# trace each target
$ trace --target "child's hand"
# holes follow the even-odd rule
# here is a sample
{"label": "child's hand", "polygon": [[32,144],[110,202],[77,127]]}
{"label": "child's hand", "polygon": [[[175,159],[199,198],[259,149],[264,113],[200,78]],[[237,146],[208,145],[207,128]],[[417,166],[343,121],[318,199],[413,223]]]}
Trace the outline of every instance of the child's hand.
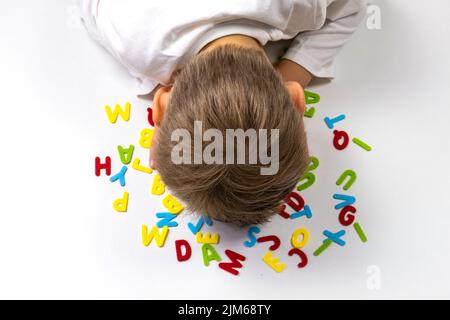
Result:
{"label": "child's hand", "polygon": [[290,81],[295,81],[299,83],[302,87],[306,87],[312,79],[312,75],[304,68],[298,64],[290,60],[286,59],[282,59],[280,62],[274,65],[276,69],[280,74],[285,82]]}

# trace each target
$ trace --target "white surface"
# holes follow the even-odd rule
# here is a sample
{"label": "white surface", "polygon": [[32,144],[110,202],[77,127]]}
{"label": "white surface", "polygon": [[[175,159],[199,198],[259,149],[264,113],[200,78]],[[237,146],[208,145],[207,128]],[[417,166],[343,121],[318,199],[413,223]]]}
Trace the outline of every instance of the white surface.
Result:
{"label": "white surface", "polygon": [[[0,32],[3,45],[0,54],[1,122],[0,131],[2,150],[0,195],[0,298],[298,298],[450,298],[450,248],[449,145],[450,89],[448,75],[450,71],[449,2],[444,0],[424,1],[377,1],[382,10],[382,30],[371,31],[364,27],[357,33],[339,57],[336,81],[310,89],[320,93],[322,98],[316,117],[308,122],[311,150],[321,158],[321,166],[317,173],[318,182],[303,195],[314,209],[315,217],[305,224],[312,232],[312,239],[306,250],[311,259],[309,267],[300,271],[295,268],[296,259],[287,257],[285,252],[291,232],[300,224],[276,218],[263,232],[281,234],[284,246],[277,253],[289,266],[282,274],[276,274],[261,261],[266,245],[246,250],[241,244],[245,233],[217,223],[213,227],[221,233],[220,254],[226,248],[235,248],[249,258],[239,277],[234,277],[217,268],[215,262],[208,268],[203,266],[200,252],[186,226],[189,217],[183,216],[181,226],[171,231],[165,248],[142,247],[140,235],[141,224],[154,224],[154,213],[162,208],[160,199],[149,195],[150,179],[134,171],[129,172],[127,189],[130,193],[129,213],[122,215],[111,210],[111,202],[122,193],[121,188],[93,175],[94,156],[112,155],[116,170],[120,169],[115,151],[118,144],[137,143],[139,131],[146,126],[146,107],[149,102],[135,98],[127,86],[129,79],[125,72],[72,21],[72,1],[2,1]],[[369,237],[368,244],[361,244],[352,229],[348,229],[346,247],[331,246],[320,258],[312,258],[312,252],[322,240],[320,234],[324,228],[339,229],[332,195],[340,190],[334,184],[341,170],[354,168],[360,177],[348,193],[357,195],[358,219]],[[347,114],[347,120],[339,126],[373,145],[374,151],[368,153],[353,147],[340,153],[331,148],[331,133],[321,119],[341,113]],[[104,105],[128,101],[132,103],[132,121],[113,126],[109,124],[103,110]],[[182,265],[176,261],[173,243],[176,238],[186,238],[193,246],[193,258]],[[377,265],[381,272],[381,286],[378,291],[367,288],[367,267]],[[139,148],[137,154],[143,159],[147,154]]]}

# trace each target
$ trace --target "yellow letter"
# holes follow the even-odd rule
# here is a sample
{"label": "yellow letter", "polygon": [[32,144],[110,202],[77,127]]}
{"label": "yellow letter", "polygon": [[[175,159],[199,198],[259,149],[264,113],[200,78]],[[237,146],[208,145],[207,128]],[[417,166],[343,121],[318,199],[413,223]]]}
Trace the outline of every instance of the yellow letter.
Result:
{"label": "yellow letter", "polygon": [[169,228],[166,226],[163,227],[161,233],[159,233],[159,229],[155,226],[154,225],[149,234],[148,232],[148,228],[145,224],[142,227],[142,241],[144,246],[149,246],[153,239],[154,237],[158,247],[163,247],[169,231]]}
{"label": "yellow letter", "polygon": [[[302,228],[298,229],[292,234],[291,243],[294,248],[302,248],[308,243],[309,239],[309,231],[305,228]],[[299,243],[298,239],[301,234],[302,236],[302,241],[300,242]]]}
{"label": "yellow letter", "polygon": [[176,198],[170,195],[167,195],[163,200],[163,204],[166,209],[167,209],[169,213],[176,214],[178,214],[183,211],[184,207],[180,204]]}
{"label": "yellow letter", "polygon": [[211,235],[212,234],[208,233],[203,234],[199,232],[196,235],[196,239],[197,243],[210,244],[218,244],[219,242],[219,235],[216,233],[211,236]]}
{"label": "yellow letter", "polygon": [[113,205],[114,209],[118,212],[126,212],[127,210],[129,195],[129,193],[124,191],[123,198],[120,198],[114,201]]}
{"label": "yellow letter", "polygon": [[115,107],[113,112],[112,110],[111,112],[111,108],[109,105],[105,106],[105,110],[109,119],[110,123],[114,124],[118,121],[117,120],[119,113],[120,115],[124,121],[129,121],[130,117],[130,110],[131,106],[129,102],[126,102],[125,106],[125,110],[124,111],[118,103]]}
{"label": "yellow letter", "polygon": [[159,174],[156,174],[154,178],[153,184],[151,189],[151,193],[154,195],[160,195],[164,194],[165,190],[165,185],[163,181],[161,179]]}
{"label": "yellow letter", "polygon": [[140,159],[136,157],[132,164],[132,168],[138,171],[139,171],[150,174],[153,172],[151,168],[143,166],[140,165]]}
{"label": "yellow letter", "polygon": [[280,273],[285,269],[286,265],[285,263],[279,263],[279,258],[275,257],[273,257],[273,255],[272,251],[270,251],[266,253],[267,254],[263,257],[263,261],[267,263],[270,267],[278,273]]}
{"label": "yellow letter", "polygon": [[141,132],[141,134],[139,142],[140,146],[144,148],[149,149],[151,146],[153,135],[153,131],[154,130],[146,128],[148,129],[143,129]]}

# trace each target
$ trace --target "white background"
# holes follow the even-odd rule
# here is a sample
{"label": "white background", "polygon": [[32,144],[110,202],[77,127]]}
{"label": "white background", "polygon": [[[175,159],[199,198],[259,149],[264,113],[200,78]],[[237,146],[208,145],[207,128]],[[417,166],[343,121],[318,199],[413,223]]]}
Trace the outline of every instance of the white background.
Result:
{"label": "white background", "polygon": [[[72,1],[2,1],[0,17],[0,142],[0,298],[250,298],[254,299],[275,298],[450,298],[450,189],[449,119],[450,115],[450,29],[448,1],[394,0],[376,2],[382,9],[382,30],[368,30],[364,24],[338,58],[336,80],[309,88],[322,96],[315,118],[307,120],[311,151],[321,159],[316,185],[302,194],[315,212],[312,220],[285,221],[278,217],[263,229],[262,234],[279,234],[284,244],[276,253],[288,266],[283,273],[277,274],[261,261],[268,246],[262,244],[250,249],[242,247],[246,231],[215,223],[209,230],[219,232],[222,238],[217,248],[224,259],[223,251],[229,247],[248,256],[240,276],[234,277],[218,268],[216,262],[204,268],[200,249],[186,225],[192,218],[182,215],[179,227],[171,230],[164,248],[141,246],[141,224],[154,225],[156,211],[162,211],[161,198],[149,195],[151,177],[132,170],[128,172],[126,190],[130,192],[129,210],[125,215],[112,211],[112,203],[124,190],[117,185],[94,175],[94,157],[110,155],[113,159],[113,172],[120,169],[116,145],[137,144],[140,130],[146,127],[146,107],[151,103],[133,96],[128,75],[106,52],[91,41],[77,20]],[[346,247],[331,246],[317,259],[311,255],[322,240],[323,229],[340,230],[332,195],[343,191],[334,184],[341,171],[351,168],[358,172],[358,180],[347,193],[357,196],[358,220],[369,238],[368,244],[361,243],[352,228],[347,229]],[[337,126],[370,143],[375,148],[370,154],[352,145],[344,152],[333,150],[330,133],[322,118],[342,113],[348,118]],[[306,269],[296,269],[297,259],[286,256],[291,232],[300,226],[306,226],[311,232],[311,240],[305,250],[310,257],[310,263]],[[111,125],[106,119],[104,104],[132,103],[131,121]],[[193,245],[193,257],[183,264],[176,262],[174,240],[185,238]],[[380,269],[380,287],[376,291],[367,286],[370,265]],[[138,147],[135,154],[144,160],[148,153]]]}

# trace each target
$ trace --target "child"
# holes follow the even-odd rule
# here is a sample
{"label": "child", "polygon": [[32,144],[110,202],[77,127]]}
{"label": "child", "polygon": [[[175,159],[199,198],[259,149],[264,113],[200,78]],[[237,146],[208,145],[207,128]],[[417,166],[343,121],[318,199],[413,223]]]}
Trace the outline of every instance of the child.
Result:
{"label": "child", "polygon": [[[365,0],[195,0],[166,0],[162,1],[140,0],[117,1],[95,0],[82,0],[82,18],[91,36],[102,44],[136,79],[138,94],[153,94],[153,113],[155,128],[151,153],[151,166],[158,169],[163,180],[174,195],[185,202],[188,210],[242,226],[266,222],[278,210],[282,200],[294,188],[310,163],[305,131],[302,117],[305,110],[303,89],[313,77],[333,78],[333,59],[364,18],[366,9]],[[181,128],[191,137],[197,132],[194,123],[200,123],[203,130],[214,129],[226,134],[227,129],[256,129],[277,130],[277,145],[271,144],[257,151],[276,154],[278,167],[274,174],[265,175],[259,170],[268,165],[260,160],[256,163],[231,164],[223,160],[213,163],[180,163],[173,160],[175,144],[174,132]],[[279,62],[273,66],[265,52],[268,42],[293,39],[287,51]],[[199,152],[191,141],[188,146],[188,154]],[[245,154],[248,158],[256,153],[256,149],[246,148]],[[247,136],[246,147],[251,143]],[[204,140],[202,148],[208,145]]]}

